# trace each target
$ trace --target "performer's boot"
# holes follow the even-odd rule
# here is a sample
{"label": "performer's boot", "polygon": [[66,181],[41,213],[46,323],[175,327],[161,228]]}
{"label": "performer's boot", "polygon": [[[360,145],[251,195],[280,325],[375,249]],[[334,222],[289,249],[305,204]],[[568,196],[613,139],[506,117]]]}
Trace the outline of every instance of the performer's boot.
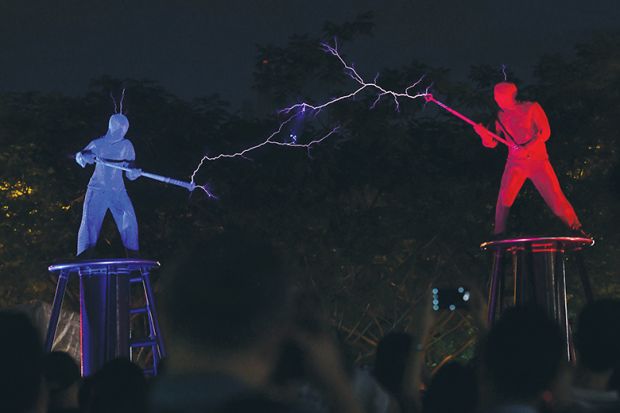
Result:
{"label": "performer's boot", "polygon": [[593,235],[584,230],[582,225],[578,218],[574,214],[574,218],[572,223],[567,223],[570,229],[570,235],[574,237],[581,237],[591,239],[593,239]]}
{"label": "performer's boot", "polygon": [[571,236],[577,237],[581,237],[591,239],[593,239],[593,235],[585,231],[582,226],[580,226],[576,228],[571,228]]}

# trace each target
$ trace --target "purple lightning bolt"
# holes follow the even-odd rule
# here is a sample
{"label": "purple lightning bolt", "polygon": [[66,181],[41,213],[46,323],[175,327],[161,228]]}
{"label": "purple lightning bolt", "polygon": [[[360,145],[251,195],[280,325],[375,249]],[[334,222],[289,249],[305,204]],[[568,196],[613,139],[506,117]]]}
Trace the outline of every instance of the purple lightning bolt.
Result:
{"label": "purple lightning bolt", "polygon": [[[400,109],[400,98],[413,99],[424,97],[428,95],[428,88],[423,92],[411,95],[410,91],[418,86],[423,80],[424,76],[400,92],[385,89],[377,83],[378,75],[370,82],[366,81],[356,70],[353,66],[347,63],[340,54],[335,41],[334,46],[325,43],[321,44],[322,49],[338,59],[342,65],[345,73],[359,85],[353,92],[333,98],[323,103],[314,105],[304,102],[298,103],[278,111],[279,114],[288,115],[286,119],[280,123],[278,128],[269,135],[266,139],[261,142],[235,153],[223,153],[211,156],[206,154],[201,160],[191,176],[192,183],[196,175],[205,163],[227,158],[245,157],[249,153],[264,146],[273,145],[294,148],[303,148],[310,152],[311,148],[327,139],[338,131],[339,127],[335,127],[325,135],[316,138],[306,143],[298,143],[296,134],[290,142],[283,142],[276,139],[287,125],[307,112],[317,114],[323,109],[342,101],[352,99],[365,90],[373,90],[378,94],[369,109],[373,109],[385,95],[393,99],[396,110]],[[204,188],[197,186],[204,190],[210,197],[214,197],[212,193]]]}
{"label": "purple lightning bolt", "polygon": [[375,77],[372,82],[368,82],[363,79],[352,65],[347,64],[337,50],[337,43],[334,47],[326,43],[321,44],[324,51],[336,57],[341,62],[345,73],[360,86],[351,93],[337,97],[319,105],[313,105],[303,102],[281,110],[278,112],[287,114],[296,110],[302,112],[306,110],[319,111],[326,107],[341,101],[353,98],[366,89],[373,89],[378,92],[377,98],[370,107],[372,109],[378,104],[382,97],[387,96],[391,96],[395,104],[397,112],[400,108],[399,98],[415,99],[429,95],[427,90],[424,92],[411,95],[410,90],[418,86],[424,78],[423,76],[415,82],[409,86],[402,92],[397,92],[385,89],[377,83],[378,77],[378,73]]}
{"label": "purple lightning bolt", "polygon": [[196,184],[195,189],[199,189],[203,191],[207,196],[208,198],[215,199],[219,199],[210,189],[207,184],[202,184],[204,185],[197,185]]}
{"label": "purple lightning bolt", "polygon": [[501,65],[501,70],[503,74],[504,80],[505,81],[507,81],[507,71],[506,73],[507,66],[504,64]]}

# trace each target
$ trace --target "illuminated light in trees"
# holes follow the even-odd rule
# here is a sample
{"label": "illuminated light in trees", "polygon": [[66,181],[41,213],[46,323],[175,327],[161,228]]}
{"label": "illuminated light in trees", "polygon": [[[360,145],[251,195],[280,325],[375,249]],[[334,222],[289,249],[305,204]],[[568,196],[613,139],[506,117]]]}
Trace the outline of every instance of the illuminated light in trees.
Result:
{"label": "illuminated light in trees", "polygon": [[7,192],[8,199],[15,199],[24,197],[33,193],[33,187],[27,185],[24,181],[19,180],[14,183],[9,182],[5,181],[0,182],[0,191]]}

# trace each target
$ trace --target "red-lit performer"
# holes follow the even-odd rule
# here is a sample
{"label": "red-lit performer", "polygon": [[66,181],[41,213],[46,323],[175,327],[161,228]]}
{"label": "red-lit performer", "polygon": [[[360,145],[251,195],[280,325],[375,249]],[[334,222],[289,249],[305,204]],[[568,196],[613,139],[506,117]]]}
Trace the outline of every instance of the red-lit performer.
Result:
{"label": "red-lit performer", "polygon": [[[546,115],[539,103],[516,100],[517,88],[515,84],[508,82],[501,82],[494,87],[494,98],[500,109],[495,124],[496,133],[510,142],[508,157],[503,174],[496,206],[494,234],[499,235],[505,232],[507,219],[510,209],[526,179],[530,179],[554,214],[560,218],[570,229],[583,236],[587,236],[573,208],[562,191],[555,173],[549,161],[545,142],[550,138],[550,126]],[[480,124],[473,128],[481,138],[484,146],[492,148],[498,144],[489,134],[488,130]]]}

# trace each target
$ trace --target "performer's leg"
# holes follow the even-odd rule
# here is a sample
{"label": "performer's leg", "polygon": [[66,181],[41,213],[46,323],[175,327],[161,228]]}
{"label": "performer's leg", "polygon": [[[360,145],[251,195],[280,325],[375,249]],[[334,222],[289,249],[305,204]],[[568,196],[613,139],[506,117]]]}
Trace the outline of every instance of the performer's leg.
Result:
{"label": "performer's leg", "polygon": [[505,232],[506,228],[506,222],[509,214],[510,208],[514,202],[527,177],[526,173],[522,166],[516,163],[508,161],[506,164],[502,177],[499,193],[496,206],[494,234],[500,234]]}
{"label": "performer's leg", "polygon": [[540,161],[540,164],[536,166],[532,172],[531,179],[533,183],[547,204],[556,216],[558,216],[570,229],[577,229],[581,228],[581,224],[572,206],[564,194],[561,188],[557,177],[549,161]]}
{"label": "performer's leg", "polygon": [[107,210],[108,204],[107,200],[102,191],[88,189],[85,198],[83,205],[83,212],[80,227],[78,232],[77,249],[77,256],[86,250],[95,247],[97,242],[100,230]]}
{"label": "performer's leg", "polygon": [[116,196],[110,208],[120,234],[124,247],[129,250],[134,251],[139,251],[138,232],[138,225],[134,209],[128,194],[124,191],[119,191]]}

